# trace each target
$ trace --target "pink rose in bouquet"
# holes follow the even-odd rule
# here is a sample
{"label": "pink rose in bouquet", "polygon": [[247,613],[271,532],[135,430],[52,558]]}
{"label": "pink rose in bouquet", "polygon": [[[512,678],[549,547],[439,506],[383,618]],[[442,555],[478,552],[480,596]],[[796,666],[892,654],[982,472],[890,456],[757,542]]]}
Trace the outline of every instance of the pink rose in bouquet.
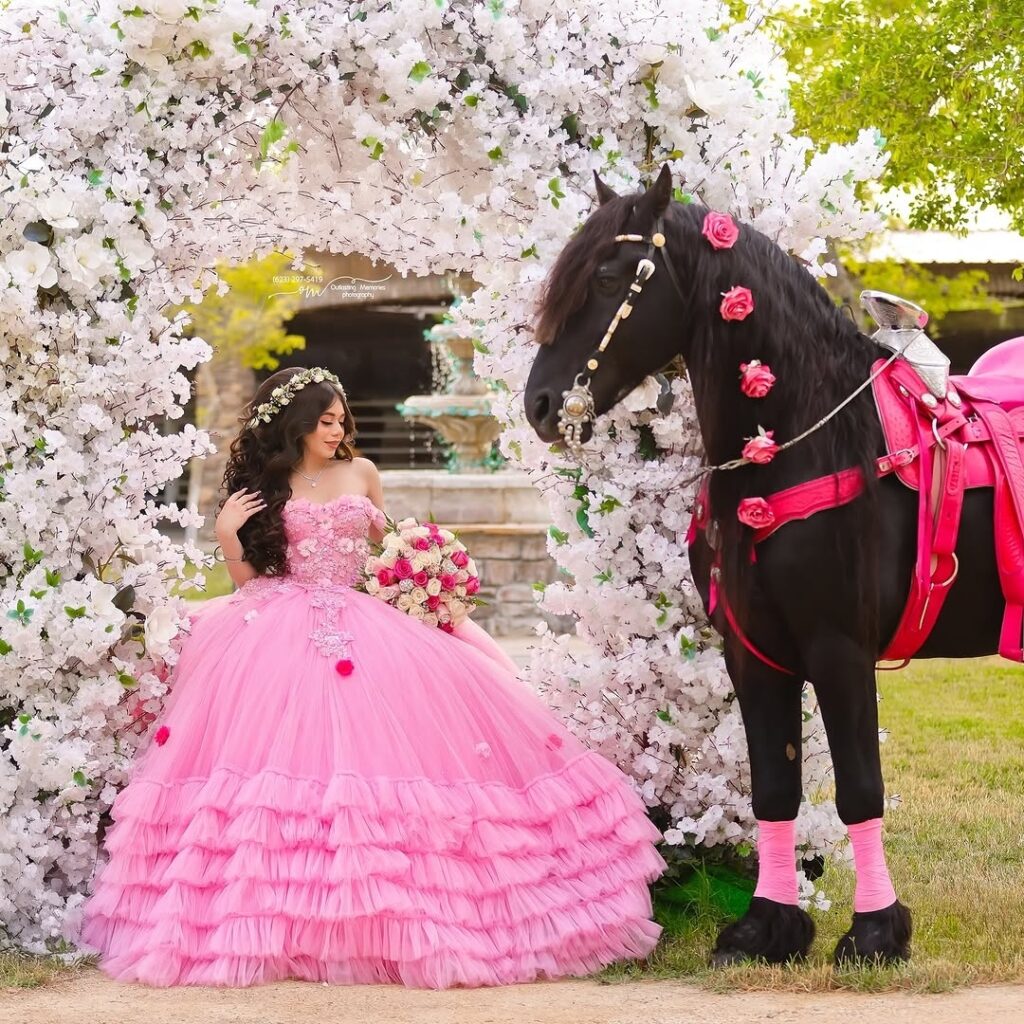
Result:
{"label": "pink rose in bouquet", "polygon": [[481,602],[476,596],[481,585],[475,565],[465,548],[452,532],[439,527],[435,523],[420,524],[414,519],[408,518],[396,523],[388,519],[383,537],[365,563],[361,589],[430,626],[450,632]]}

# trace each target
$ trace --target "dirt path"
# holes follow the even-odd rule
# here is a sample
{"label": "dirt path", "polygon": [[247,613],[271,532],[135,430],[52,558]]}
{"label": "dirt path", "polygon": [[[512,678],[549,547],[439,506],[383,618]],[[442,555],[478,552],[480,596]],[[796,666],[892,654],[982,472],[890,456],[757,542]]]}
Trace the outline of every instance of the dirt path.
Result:
{"label": "dirt path", "polygon": [[301,983],[285,983],[244,990],[198,989],[159,990],[110,982],[97,972],[88,972],[79,977],[34,990],[0,991],[0,1024],[365,1024],[555,1024],[804,1024],[860,1024],[867,1019],[893,1024],[1020,1024],[1024,1021],[1024,987],[1004,986],[981,987],[940,995],[894,993],[871,995],[838,992],[815,994],[765,992],[759,993],[716,994],[673,982],[646,982],[606,985],[585,981],[550,983],[484,990],[436,992],[388,987],[333,988]]}

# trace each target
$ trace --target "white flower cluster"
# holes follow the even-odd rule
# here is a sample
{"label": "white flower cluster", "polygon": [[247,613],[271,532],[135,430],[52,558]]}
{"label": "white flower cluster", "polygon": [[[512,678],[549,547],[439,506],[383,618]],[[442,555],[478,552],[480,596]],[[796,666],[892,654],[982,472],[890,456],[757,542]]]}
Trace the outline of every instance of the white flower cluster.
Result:
{"label": "white flower cluster", "polygon": [[[639,457],[633,414],[619,416],[616,440],[603,433],[581,478],[565,476],[521,423],[518,397],[530,357],[528,326],[537,286],[551,260],[590,208],[589,182],[596,169],[616,188],[636,187],[646,160],[670,162],[686,193],[750,222],[817,267],[828,235],[858,236],[874,224],[855,196],[858,185],[877,176],[883,160],[873,135],[817,154],[793,132],[781,68],[751,6],[748,21],[733,21],[725,4],[606,3],[602,0],[408,0],[340,5],[333,0],[156,0],[143,4],[9,0],[0,12],[0,451],[0,940],[39,950],[74,934],[75,915],[96,863],[98,826],[161,699],[180,607],[167,593],[199,551],[173,544],[156,529],[162,520],[187,525],[195,518],[159,501],[162,487],[211,446],[192,428],[166,432],[189,398],[188,373],[210,353],[161,312],[217,284],[215,264],[303,248],[366,253],[408,272],[471,271],[483,287],[459,308],[491,349],[480,366],[508,388],[493,397],[510,426],[504,449],[528,463],[551,494],[556,526],[575,542],[553,546],[577,586],[549,588],[548,603],[577,613],[595,654],[580,666],[556,647],[542,657],[538,678],[567,680],[549,698],[575,717],[579,731],[630,771],[652,806],[662,806],[676,826],[670,841],[739,842],[749,831],[741,735],[719,658],[701,639],[680,539],[689,496],[670,492],[694,431],[681,393],[678,413],[647,425],[667,455],[652,463]],[[810,848],[825,846],[835,828],[815,811],[803,825]],[[579,525],[584,491],[592,538]]]}

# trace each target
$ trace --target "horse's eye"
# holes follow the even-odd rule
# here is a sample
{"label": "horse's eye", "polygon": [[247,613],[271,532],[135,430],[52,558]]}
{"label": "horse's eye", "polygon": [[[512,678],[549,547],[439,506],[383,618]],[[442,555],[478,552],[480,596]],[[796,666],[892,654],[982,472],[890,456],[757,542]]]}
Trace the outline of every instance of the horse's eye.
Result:
{"label": "horse's eye", "polygon": [[610,294],[616,292],[620,287],[620,283],[618,279],[615,275],[608,273],[601,273],[599,272],[596,277],[596,285],[599,291],[605,294]]}

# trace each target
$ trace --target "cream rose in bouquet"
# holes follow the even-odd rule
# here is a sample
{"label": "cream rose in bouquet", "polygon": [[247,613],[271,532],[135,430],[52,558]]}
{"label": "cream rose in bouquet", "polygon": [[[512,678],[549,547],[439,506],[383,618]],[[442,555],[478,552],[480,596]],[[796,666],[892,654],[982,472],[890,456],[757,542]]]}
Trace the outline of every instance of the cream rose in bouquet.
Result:
{"label": "cream rose in bouquet", "polygon": [[362,589],[426,624],[449,632],[468,615],[479,601],[476,597],[480,584],[475,564],[464,546],[453,533],[432,523],[420,524],[412,517],[395,523],[388,519],[383,539],[366,561]]}

